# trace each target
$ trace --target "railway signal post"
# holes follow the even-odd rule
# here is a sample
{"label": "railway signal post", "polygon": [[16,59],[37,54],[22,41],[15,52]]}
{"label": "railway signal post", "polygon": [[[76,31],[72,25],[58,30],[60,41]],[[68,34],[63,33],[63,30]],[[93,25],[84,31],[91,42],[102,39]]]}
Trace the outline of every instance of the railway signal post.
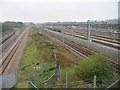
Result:
{"label": "railway signal post", "polygon": [[[62,45],[64,48],[64,36],[62,38]],[[64,35],[64,32],[65,31],[61,30],[62,35]]]}
{"label": "railway signal post", "polygon": [[88,41],[92,41],[90,39],[90,20],[88,20],[87,23],[87,30],[88,28],[87,32],[88,36]]}

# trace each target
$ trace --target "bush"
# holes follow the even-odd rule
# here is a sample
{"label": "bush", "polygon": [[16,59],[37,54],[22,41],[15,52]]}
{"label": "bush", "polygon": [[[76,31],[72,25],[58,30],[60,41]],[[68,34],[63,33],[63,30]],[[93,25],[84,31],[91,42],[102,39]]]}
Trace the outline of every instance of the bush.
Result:
{"label": "bush", "polygon": [[105,80],[103,79],[111,79],[113,75],[113,73],[110,67],[109,68],[109,64],[107,60],[103,57],[99,55],[94,55],[92,56],[88,58],[89,57],[85,58],[82,58],[79,63],[77,67],[76,65],[75,71],[76,75],[82,79],[86,81],[87,80],[91,82],[92,81],[93,83],[93,78],[95,74],[97,78],[97,83],[101,83]]}

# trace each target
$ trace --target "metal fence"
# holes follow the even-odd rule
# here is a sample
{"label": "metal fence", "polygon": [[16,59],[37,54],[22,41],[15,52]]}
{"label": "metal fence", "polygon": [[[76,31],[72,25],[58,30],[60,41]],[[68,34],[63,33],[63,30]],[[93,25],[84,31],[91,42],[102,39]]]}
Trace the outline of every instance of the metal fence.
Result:
{"label": "metal fence", "polygon": [[[49,32],[56,33],[55,37],[56,35],[57,37],[57,35],[65,37],[70,39],[76,42],[78,42],[83,45],[98,52],[105,55],[109,56],[117,60],[118,60],[119,55],[118,57],[119,50],[109,47],[99,44],[89,41],[74,37],[67,35],[62,34],[64,33],[60,33],[51,31]],[[112,86],[113,87],[115,86],[113,85],[112,85],[114,81],[115,82],[117,81],[112,80],[108,80],[106,81],[108,84],[109,86],[111,83]],[[106,78],[107,77],[99,79],[102,80],[100,82]],[[103,83],[102,87],[105,87]],[[65,85],[62,86],[65,87]],[[57,38],[56,36],[55,38]],[[99,84],[98,82],[97,84]],[[60,87],[60,84],[59,85]]]}
{"label": "metal fence", "polygon": [[119,86],[120,80],[117,80],[114,82],[105,89],[107,90],[111,90],[115,88],[119,88]]}
{"label": "metal fence", "polygon": [[57,80],[55,73],[52,75],[47,79],[41,82],[40,83],[40,88],[52,88],[55,84]]}
{"label": "metal fence", "polygon": [[44,73],[40,75],[33,77],[28,80],[28,88],[36,88],[34,89],[43,88],[52,88],[55,84],[57,81],[57,76],[55,72],[51,73],[49,76],[45,77],[47,76],[43,76],[47,73],[44,74]]}
{"label": "metal fence", "polygon": [[[66,74],[60,74],[60,76],[59,80],[56,79],[56,75],[54,74],[52,75],[46,79],[40,82],[39,81],[39,86],[35,84],[34,85],[34,81],[29,81],[29,88],[35,88],[37,90],[39,88],[102,88],[106,90],[108,90],[112,88],[115,89],[119,87],[119,85],[118,85],[120,80],[109,80],[105,81],[106,82],[108,83],[108,85],[104,85],[104,82],[105,78],[106,80],[106,77],[102,78],[97,77],[95,76],[92,78],[91,78],[84,80],[75,81],[74,79],[70,79],[70,77],[68,73],[66,71]],[[103,83],[103,84],[100,84],[101,80]]]}
{"label": "metal fence", "polygon": [[[51,68],[47,70],[43,70],[41,74],[34,76],[28,80],[29,88],[37,88],[35,89],[42,88],[52,88],[55,84],[56,82],[59,78],[60,75],[59,66],[60,68],[58,60],[56,56],[56,55],[53,50],[47,42],[46,42],[50,51],[52,54],[53,59],[55,62],[56,67],[55,65],[55,67],[51,67]],[[55,68],[55,72],[54,70]]]}
{"label": "metal fence", "polygon": [[38,88],[29,78],[28,83],[28,87],[29,89],[27,90],[32,90],[34,88],[37,90],[38,90]]}
{"label": "metal fence", "polygon": [[[75,80],[71,81],[73,80],[68,78],[69,76],[69,74],[68,73],[64,74],[60,74],[59,80],[57,80],[57,76],[56,73],[53,73],[53,74],[46,78],[47,79],[41,80],[39,79],[38,85],[37,83],[36,85],[35,80],[32,80],[28,81],[33,83],[29,83],[29,85],[30,87],[38,89],[39,88],[97,88],[102,87],[106,89],[106,87],[108,88],[111,87],[109,88],[114,88],[115,84],[112,82],[117,82],[113,80],[106,80],[107,84],[108,82],[108,86],[109,87],[105,86],[104,85],[104,79],[105,81],[106,77],[102,78],[97,77],[97,78],[94,77],[87,80],[73,81]],[[62,35],[63,36],[67,38],[71,38],[70,39],[80,43],[83,45],[85,45],[85,46],[90,48],[93,49],[98,50],[96,51],[104,53],[104,51],[107,50],[105,53],[106,54],[112,55],[115,56],[115,54],[116,54],[116,55],[118,58],[117,53],[114,53],[110,51],[109,51],[108,47],[106,50],[106,47],[103,46],[101,50],[101,47],[98,43],[98,45],[95,43],[88,41],[82,39],[69,36],[65,35]],[[103,85],[99,86],[99,82],[103,81],[101,82],[103,82]],[[57,34],[57,35],[61,35],[62,34],[58,33]],[[55,57],[53,54],[53,58],[55,59]],[[40,77],[39,75],[38,77]],[[97,80],[99,79],[99,81]]]}

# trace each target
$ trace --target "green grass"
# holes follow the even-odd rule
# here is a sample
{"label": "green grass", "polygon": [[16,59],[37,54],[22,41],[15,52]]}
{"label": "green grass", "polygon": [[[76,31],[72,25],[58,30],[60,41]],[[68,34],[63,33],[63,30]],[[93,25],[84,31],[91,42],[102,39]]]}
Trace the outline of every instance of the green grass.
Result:
{"label": "green grass", "polygon": [[[52,40],[38,33],[39,32],[35,30],[31,30],[29,35],[29,39],[25,48],[24,51],[21,61],[19,65],[18,74],[19,72],[18,84],[15,85],[13,89],[18,88],[28,88],[28,78],[32,77],[32,80],[34,80],[34,82],[38,87],[40,86],[39,83],[46,78],[50,77],[55,71],[56,70],[49,71],[49,69],[55,67],[55,63],[52,57],[52,55],[47,45],[49,44],[53,49],[53,50],[56,54],[60,64],[60,79],[57,83],[61,84],[65,84],[65,79],[66,71],[68,74],[68,83],[79,81],[81,81],[82,82],[78,84],[77,87],[92,87],[92,84],[89,82],[84,82],[83,80],[91,78],[93,78],[93,75],[96,75],[98,78],[100,74],[105,75],[103,76],[107,75],[101,72],[102,70],[106,71],[106,65],[110,64],[108,62],[107,64],[103,57],[98,55],[94,55],[89,57],[80,59],[72,53],[60,45],[56,43]],[[33,68],[33,67],[37,67],[39,66],[42,68],[35,70]],[[44,74],[40,76],[39,73],[40,75],[41,71],[45,71],[45,73]],[[75,87],[73,83],[72,87]],[[93,70],[91,70],[95,68],[97,69]],[[100,71],[97,71],[98,70]]]}
{"label": "green grass", "polygon": [[113,80],[114,76],[115,78],[115,73],[111,67],[109,66],[110,64],[103,56],[99,55],[93,55],[88,58],[82,58],[79,62],[79,63],[75,68],[75,72],[77,76],[78,77],[79,77],[83,80],[89,82],[91,82],[92,84],[94,75],[97,77],[97,82],[98,86],[102,86],[102,85],[106,86],[110,84],[109,81],[109,80]]}
{"label": "green grass", "polygon": [[[54,43],[54,41],[49,39],[46,37],[37,33],[37,31],[33,30],[30,31],[29,39],[25,48],[24,51],[21,61],[19,65],[19,67],[18,72],[20,76],[18,80],[18,83],[15,87],[14,85],[14,88],[18,88],[22,87],[23,88],[27,88],[28,86],[28,82],[27,82],[29,77],[33,77],[35,75],[39,74],[43,70],[48,70],[52,67],[55,67],[55,63],[52,57],[52,55],[47,45],[48,43],[53,49],[54,47],[54,51],[57,55],[57,57],[60,63],[62,68],[61,72],[62,72],[62,70],[64,75],[64,71],[68,70],[67,68],[71,67],[68,65],[66,68],[65,64],[64,67],[62,67],[64,63],[63,64],[63,60],[66,64],[74,65],[70,63],[72,62],[67,61],[70,59],[70,60],[74,60],[74,62],[78,60],[80,58],[78,58],[73,54],[68,51],[59,45]],[[40,80],[44,80],[46,77],[50,77],[54,72],[54,69],[52,72],[48,72],[42,76],[35,78],[34,78],[36,85],[37,85]],[[43,66],[42,70],[38,70],[33,70],[33,67],[41,66],[41,65]],[[62,55],[64,57],[59,57],[58,54]],[[71,70],[72,72],[72,69]]]}
{"label": "green grass", "polygon": [[[50,50],[48,49],[46,44],[42,41],[44,40],[40,40],[44,38],[44,36],[41,36],[36,33],[30,36],[33,38],[29,40],[25,48],[21,61],[19,67],[18,72],[20,75],[19,80],[18,78],[18,83],[14,88],[18,87],[17,88],[23,87],[21,88],[27,88],[28,86],[28,81],[27,83],[28,78],[34,76],[32,75],[38,74],[42,71],[41,69],[35,70],[33,70],[33,67],[38,67],[42,65],[44,69],[48,69],[52,66],[54,66],[54,64]],[[33,33],[32,30],[31,33]]]}

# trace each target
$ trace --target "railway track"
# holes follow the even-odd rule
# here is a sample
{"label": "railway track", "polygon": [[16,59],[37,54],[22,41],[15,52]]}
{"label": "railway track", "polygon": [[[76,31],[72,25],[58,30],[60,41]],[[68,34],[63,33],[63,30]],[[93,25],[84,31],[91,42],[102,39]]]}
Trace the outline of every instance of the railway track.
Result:
{"label": "railway track", "polygon": [[111,61],[111,65],[120,75],[120,64],[116,62],[114,62],[110,60],[108,61]]}
{"label": "railway track", "polygon": [[[89,56],[96,53],[96,52],[89,49],[79,44],[65,38],[64,39],[64,44],[68,47],[74,48],[72,50],[74,49],[80,53],[81,53],[81,56]],[[57,35],[58,36],[53,35],[55,34],[49,33],[49,37],[50,35],[53,39],[54,38],[58,41],[62,43],[62,37]],[[48,34],[48,32],[45,33]],[[48,36],[48,35],[47,34],[47,36]],[[55,38],[55,37],[56,37],[57,38]]]}
{"label": "railway track", "polygon": [[[91,41],[97,43],[107,46],[117,49],[120,49],[120,45],[118,44],[120,44],[119,40],[120,42],[119,35],[120,33],[105,32],[101,31],[93,30],[91,32],[91,36],[90,37]],[[78,30],[72,31],[70,30],[72,29],[66,29],[68,30],[64,29],[64,34],[65,34],[76,37],[86,40],[88,39],[87,32],[87,30],[83,30],[77,31]]]}
{"label": "railway track", "polygon": [[[89,56],[93,54],[95,54],[97,53],[86,48],[81,46],[82,45],[76,44],[76,43],[69,40],[65,40],[64,38],[65,41],[63,42],[77,51],[85,55],[85,56]],[[116,61],[110,58],[107,58],[105,59],[111,62],[111,66],[115,68],[113,69],[117,69],[115,70],[120,73],[120,66],[119,62]]]}
{"label": "railway track", "polygon": [[[89,56],[93,54],[95,54],[97,53],[86,48],[81,46],[82,45],[76,44],[74,44],[76,43],[68,40],[63,39],[65,40],[64,43],[71,47],[75,50],[83,54],[84,56],[85,54],[85,57]],[[120,64],[116,61],[112,59],[108,58],[105,59],[111,62],[111,66],[115,68],[113,69],[117,69],[115,70],[120,73]]]}
{"label": "railway track", "polygon": [[0,74],[3,74],[9,63],[13,57],[15,53],[23,39],[26,31],[27,30],[23,31],[23,33],[18,37],[16,41],[11,47],[5,54],[2,58],[2,60],[0,62],[0,71],[1,69]]}
{"label": "railway track", "polygon": [[[93,42],[94,42],[105,45],[115,48],[120,49],[120,44],[119,46],[120,42],[118,41],[112,40],[104,38],[92,36],[90,37],[92,41]],[[66,32],[64,32],[65,34],[76,37],[81,38],[87,40],[87,35],[81,35],[73,34]]]}
{"label": "railway track", "polygon": [[5,52],[6,53],[8,49],[9,51],[9,49],[14,43],[19,35],[20,35],[21,31],[13,31],[8,33],[3,37],[2,36],[2,40],[0,44],[0,45],[1,50],[0,55],[2,54],[3,56]]}
{"label": "railway track", "polygon": [[[76,53],[83,57],[85,57],[89,56],[93,54],[94,54],[98,53],[94,51],[82,46],[82,45],[79,44],[70,40],[64,38],[64,44],[67,48]],[[120,73],[120,66],[119,62],[116,61],[118,60],[114,60],[109,57],[106,57],[106,61],[107,60],[111,62],[111,66],[118,72]],[[61,44],[62,42],[62,37],[60,36],[56,36],[56,38],[59,42],[60,41]],[[46,33],[47,35],[46,36],[50,36],[54,39],[55,37],[55,35],[51,33],[49,33],[49,35],[48,34],[48,32]]]}
{"label": "railway track", "polygon": [[[91,35],[90,38],[95,39],[101,40],[113,43],[118,44],[120,44],[119,40],[112,39],[104,36],[104,37],[100,35]],[[84,37],[87,37],[87,35],[85,34],[76,34]]]}
{"label": "railway track", "polygon": [[74,43],[74,42],[67,39],[64,39],[64,43],[76,50],[86,56],[91,56],[89,55],[96,54],[94,52],[86,48],[79,44]]}
{"label": "railway track", "polygon": [[[119,37],[118,37],[120,33],[119,32],[115,33],[111,32],[107,32],[98,30],[92,30],[91,28],[90,34],[91,32],[91,36],[95,36],[103,38],[106,38],[112,40],[120,41]],[[81,34],[79,35],[84,34],[86,34],[86,36],[88,31],[86,29],[82,30],[84,29],[75,29],[72,31],[76,34]],[[72,29],[67,30],[69,29],[65,30],[66,31],[68,31]]]}
{"label": "railway track", "polygon": [[2,44],[15,34],[15,31],[11,31],[13,32],[10,32],[4,36],[2,38],[1,36],[0,42],[0,46]]}
{"label": "railway track", "polygon": [[5,52],[5,50],[6,52],[10,45],[11,46],[16,40],[17,37],[14,33],[12,36],[3,43],[0,45],[1,50],[2,48],[2,52],[0,52],[0,54]]}

